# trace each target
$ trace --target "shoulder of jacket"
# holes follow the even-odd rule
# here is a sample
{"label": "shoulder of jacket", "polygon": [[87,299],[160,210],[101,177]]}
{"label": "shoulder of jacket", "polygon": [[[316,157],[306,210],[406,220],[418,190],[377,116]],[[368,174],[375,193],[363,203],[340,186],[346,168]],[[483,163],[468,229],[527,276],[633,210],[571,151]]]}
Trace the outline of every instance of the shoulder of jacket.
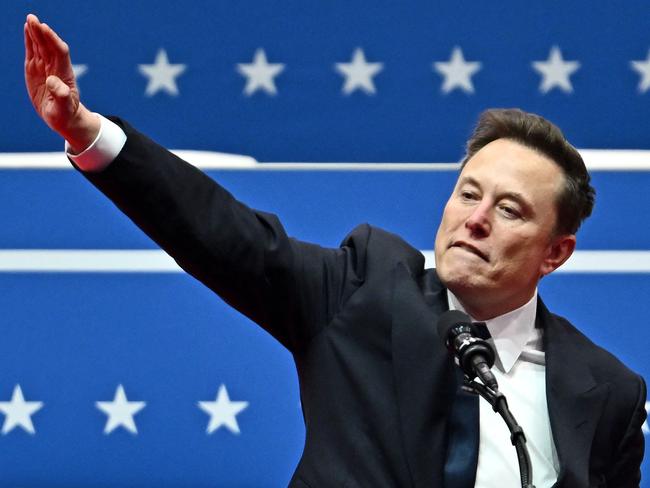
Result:
{"label": "shoulder of jacket", "polygon": [[420,274],[424,268],[424,257],[421,252],[398,235],[380,228],[365,223],[357,226],[342,240],[341,247],[353,249],[355,253],[367,263],[378,264],[385,266],[402,262],[411,270],[412,274]]}
{"label": "shoulder of jacket", "polygon": [[551,313],[552,318],[561,324],[570,335],[573,341],[577,343],[580,349],[588,350],[594,359],[591,364],[591,368],[594,374],[602,380],[609,381],[620,384],[627,383],[636,385],[643,383],[643,379],[640,375],[633,371],[616,356],[606,349],[595,343],[578,329],[566,318],[556,314]]}

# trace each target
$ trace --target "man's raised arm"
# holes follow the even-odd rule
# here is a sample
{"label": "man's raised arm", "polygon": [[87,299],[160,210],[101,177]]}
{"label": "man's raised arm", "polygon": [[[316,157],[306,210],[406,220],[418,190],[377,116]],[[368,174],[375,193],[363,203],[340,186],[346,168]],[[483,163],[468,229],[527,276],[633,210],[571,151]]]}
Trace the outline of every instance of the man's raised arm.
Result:
{"label": "man's raised arm", "polygon": [[80,153],[93,143],[99,133],[101,124],[97,116],[91,113],[80,101],[72,65],[68,46],[47,24],[41,23],[35,15],[28,14],[24,27],[25,49],[25,78],[27,90],[34,108],[47,125],[67,140],[73,153]]}
{"label": "man's raised arm", "polygon": [[186,271],[210,288],[235,308],[263,327],[291,350],[297,350],[330,323],[343,304],[363,282],[363,277],[356,274],[365,270],[365,252],[370,231],[365,225],[349,239],[343,249],[329,249],[289,238],[277,216],[250,208],[235,198],[210,177],[148,138],[119,118],[108,119],[91,112],[80,102],[67,44],[48,26],[30,14],[25,24],[25,74],[27,88],[34,107],[45,123],[69,142],[68,154],[87,179],[103,193]]}

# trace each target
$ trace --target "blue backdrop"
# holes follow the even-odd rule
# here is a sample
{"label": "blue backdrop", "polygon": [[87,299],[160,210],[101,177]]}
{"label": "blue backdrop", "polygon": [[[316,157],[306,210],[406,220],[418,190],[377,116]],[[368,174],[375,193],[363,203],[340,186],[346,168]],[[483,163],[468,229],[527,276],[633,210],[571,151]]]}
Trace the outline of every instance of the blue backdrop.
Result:
{"label": "blue backdrop", "polygon": [[[558,123],[577,147],[601,149],[650,149],[648,136],[650,68],[645,2],[595,5],[588,1],[481,4],[470,2],[320,2],[276,1],[162,3],[55,1],[12,2],[4,6],[0,43],[2,110],[0,134],[0,251],[76,250],[152,250],[156,247],[73,170],[7,169],[12,164],[39,163],[40,154],[8,154],[60,150],[63,143],[38,120],[24,92],[22,26],[26,12],[36,12],[70,43],[84,101],[93,110],[121,115],[168,147],[245,153],[265,162],[456,162],[479,111],[491,106],[517,106],[540,113]],[[20,392],[31,409],[32,434],[24,423],[9,428],[8,415],[0,416],[0,486],[190,486],[271,487],[286,485],[300,454],[304,438],[295,371],[288,352],[188,276],[175,272],[78,272],[12,271],[0,252],[0,409]],[[279,214],[291,235],[334,247],[354,225],[366,221],[400,234],[419,249],[430,249],[441,211],[455,178],[454,170],[396,171],[344,170],[334,165],[328,170],[287,169],[213,170],[209,173],[249,205]],[[646,320],[650,313],[648,190],[650,186],[650,159],[639,155],[645,169],[633,171],[613,151],[602,153],[618,170],[594,172],[597,208],[579,235],[579,251],[642,251],[639,270],[556,274],[544,280],[540,291],[548,305],[646,377],[650,371]],[[130,402],[146,402],[133,416],[137,433],[122,425],[106,434],[108,416],[96,403],[113,401],[120,384]],[[211,416],[198,402],[215,402],[221,409]],[[210,419],[223,421],[210,432]]]}

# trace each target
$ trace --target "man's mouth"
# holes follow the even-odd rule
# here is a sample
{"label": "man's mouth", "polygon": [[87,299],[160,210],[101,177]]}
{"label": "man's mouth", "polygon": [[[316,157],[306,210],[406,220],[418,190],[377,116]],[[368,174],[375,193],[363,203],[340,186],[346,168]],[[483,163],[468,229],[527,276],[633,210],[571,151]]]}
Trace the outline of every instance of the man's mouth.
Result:
{"label": "man's mouth", "polygon": [[485,261],[489,263],[489,257],[483,252],[476,247],[466,242],[462,241],[456,241],[449,247],[459,247],[476,255]]}

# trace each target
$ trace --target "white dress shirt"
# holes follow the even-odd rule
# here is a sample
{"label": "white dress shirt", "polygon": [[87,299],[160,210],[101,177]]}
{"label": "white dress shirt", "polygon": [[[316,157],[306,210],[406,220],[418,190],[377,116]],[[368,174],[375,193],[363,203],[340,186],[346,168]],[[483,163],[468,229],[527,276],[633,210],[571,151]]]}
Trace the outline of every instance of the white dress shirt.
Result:
{"label": "white dress shirt", "polygon": [[[532,298],[522,307],[485,322],[491,336],[490,342],[495,349],[496,359],[492,370],[498,382],[500,391],[506,396],[510,410],[524,431],[533,470],[533,483],[536,488],[549,488],[556,482],[559,471],[559,464],[551,430],[546,397],[545,368],[545,356],[542,343],[542,330],[535,328],[537,305],[537,291]],[[515,447],[511,444],[509,430],[501,417],[493,411],[488,402],[481,398],[479,403],[480,409],[480,431],[479,452],[475,488],[517,488],[521,486],[518,462]],[[465,311],[459,300],[448,290],[449,309]]]}
{"label": "white dress shirt", "polygon": [[[537,292],[529,302],[520,308],[486,322],[497,357],[493,370],[501,391],[505,394],[511,411],[524,430],[533,469],[533,480],[536,488],[550,488],[556,481],[559,470],[559,464],[551,432],[546,400],[545,377],[545,361],[542,343],[542,332],[534,327],[537,307]],[[480,399],[480,437],[477,473],[475,488],[517,488],[521,485],[515,448],[511,444],[509,431],[500,416],[493,411],[487,402]],[[126,143],[126,136],[121,128],[101,115],[97,114],[101,121],[100,132],[91,145],[79,154],[72,154],[66,142],[67,154],[82,171],[102,171],[115,159]],[[465,311],[458,299],[449,291],[448,298],[450,309]]]}
{"label": "white dress shirt", "polygon": [[70,152],[70,146],[66,140],[65,148],[67,156],[83,171],[92,172],[100,171],[107,167],[119,154],[126,142],[126,136],[124,132],[118,125],[107,119],[99,114],[95,114],[100,120],[101,124],[99,133],[91,145],[79,154],[74,154]]}

